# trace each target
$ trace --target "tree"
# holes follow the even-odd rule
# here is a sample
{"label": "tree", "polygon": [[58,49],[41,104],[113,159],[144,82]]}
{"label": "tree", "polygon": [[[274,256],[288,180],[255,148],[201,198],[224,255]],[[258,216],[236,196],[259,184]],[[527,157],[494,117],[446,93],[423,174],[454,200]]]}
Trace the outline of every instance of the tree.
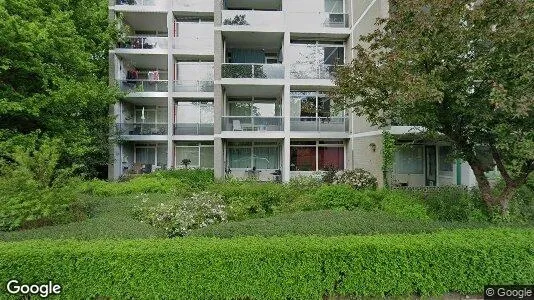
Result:
{"label": "tree", "polygon": [[[334,101],[367,117],[372,124],[384,127],[396,123],[425,127],[427,135],[438,136],[451,143],[457,155],[468,162],[474,173],[484,201],[489,207],[498,207],[503,214],[507,213],[510,200],[517,188],[524,184],[534,167],[534,1],[526,0],[405,0],[392,2],[389,18],[377,20],[377,29],[361,39],[361,44],[355,48],[356,58],[351,64],[337,69],[336,76],[337,87],[333,93]],[[485,157],[488,153],[502,175],[505,185],[502,190],[493,191],[485,174]]]}
{"label": "tree", "polygon": [[96,175],[98,167],[108,164],[110,156],[109,130],[112,119],[108,116],[109,105],[115,102],[120,95],[117,90],[108,86],[108,56],[109,46],[116,36],[113,24],[109,24],[107,2],[99,0],[53,0],[49,1],[29,0],[0,0],[0,152],[9,153],[13,151],[14,141],[19,141],[33,133],[38,133],[42,136],[61,140],[64,146],[60,160],[61,167],[68,167],[72,165],[83,165],[81,172],[91,176]]}

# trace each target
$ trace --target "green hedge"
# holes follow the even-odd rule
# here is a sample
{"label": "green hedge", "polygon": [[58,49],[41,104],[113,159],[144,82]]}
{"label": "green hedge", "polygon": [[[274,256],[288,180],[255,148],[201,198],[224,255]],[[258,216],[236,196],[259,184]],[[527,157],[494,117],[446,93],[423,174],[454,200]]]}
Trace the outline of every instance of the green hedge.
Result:
{"label": "green hedge", "polygon": [[84,299],[94,296],[109,296],[116,299],[235,299],[320,299],[324,294],[377,296],[386,295],[442,294],[448,292],[471,294],[481,293],[485,284],[531,284],[534,280],[534,230],[488,229],[484,230],[465,230],[416,235],[325,237],[300,237],[268,238],[252,237],[229,239],[192,238],[168,240],[108,241],[91,242],[69,241],[33,241],[0,244],[0,279],[2,290],[9,279],[15,278],[25,283],[44,282],[50,279],[62,285],[62,296],[68,299]]}

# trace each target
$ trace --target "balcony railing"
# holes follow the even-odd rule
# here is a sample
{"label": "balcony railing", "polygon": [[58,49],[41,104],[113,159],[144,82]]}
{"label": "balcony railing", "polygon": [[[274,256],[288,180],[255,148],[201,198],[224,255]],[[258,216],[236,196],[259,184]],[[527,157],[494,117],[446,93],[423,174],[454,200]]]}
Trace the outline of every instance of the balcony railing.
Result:
{"label": "balcony railing", "polygon": [[175,81],[174,84],[174,92],[213,92],[214,90],[214,82],[212,81]]}
{"label": "balcony railing", "polygon": [[223,131],[283,131],[283,117],[275,117],[243,116],[222,116],[223,127]]}
{"label": "balcony railing", "polygon": [[126,38],[126,40],[117,44],[117,48],[128,49],[140,49],[144,50],[151,49],[168,49],[168,39],[165,37],[161,37],[139,36],[132,36]]}
{"label": "balcony railing", "polygon": [[317,65],[304,64],[300,64],[296,63],[291,65],[290,75],[292,79],[333,79],[333,74],[335,70],[336,66],[334,65],[323,65],[315,64]]}
{"label": "balcony railing", "polygon": [[283,31],[284,17],[284,13],[280,11],[266,11],[244,10],[222,10],[222,22],[223,26],[243,26],[262,27],[273,28],[273,26],[279,26]]}
{"label": "balcony railing", "polygon": [[213,123],[209,124],[205,123],[176,123],[174,129],[174,134],[177,135],[213,135],[214,133],[214,125]]}
{"label": "balcony railing", "polygon": [[338,13],[317,12],[317,13],[296,12],[292,12],[287,14],[288,26],[292,29],[314,30],[324,28],[348,28],[350,24],[349,23],[349,18],[348,14]]}
{"label": "balcony railing", "polygon": [[121,123],[117,125],[117,130],[119,135],[167,135],[167,124],[163,124],[159,123],[158,124],[152,123]]}
{"label": "balcony railing", "polygon": [[116,5],[131,5],[150,6],[154,6],[158,4],[158,0],[116,0]]}
{"label": "balcony railing", "polygon": [[168,92],[168,80],[155,80],[133,79],[128,79],[126,80],[120,81],[120,89],[125,92],[129,93],[142,92]]}
{"label": "balcony railing", "polygon": [[284,79],[284,66],[281,64],[242,64],[226,63],[222,65],[222,78],[246,78],[269,79]]}
{"label": "balcony railing", "polygon": [[305,131],[328,132],[349,132],[349,125],[348,118],[344,117],[292,117],[291,120],[290,131]]}
{"label": "balcony railing", "polygon": [[193,51],[197,53],[214,53],[214,40],[213,36],[186,37],[180,37],[175,37],[173,41],[173,45],[174,49],[184,51]]}
{"label": "balcony railing", "polygon": [[213,0],[184,0],[176,1],[177,0],[173,1],[173,9],[177,11],[184,11],[199,12],[197,11],[206,12],[213,12],[214,10],[214,4]]}

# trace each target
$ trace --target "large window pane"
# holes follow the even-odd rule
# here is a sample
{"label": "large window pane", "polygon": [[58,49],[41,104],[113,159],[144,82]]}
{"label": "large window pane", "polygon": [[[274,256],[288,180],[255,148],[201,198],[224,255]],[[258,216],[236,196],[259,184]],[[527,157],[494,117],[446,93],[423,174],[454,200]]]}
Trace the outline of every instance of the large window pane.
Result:
{"label": "large window pane", "polygon": [[396,152],[395,157],[396,170],[397,174],[424,174],[423,169],[423,165],[424,161],[423,156],[423,146],[399,146]]}
{"label": "large window pane", "polygon": [[155,165],[156,153],[156,148],[154,147],[147,148],[143,147],[136,147],[136,157],[135,161],[136,163],[145,164]]}
{"label": "large window pane", "polygon": [[165,144],[159,144],[157,147],[157,162],[158,166],[166,167],[167,165],[167,145]]}
{"label": "large window pane", "polygon": [[212,147],[200,147],[200,167],[203,168],[208,168],[210,169],[214,168],[214,148]]}
{"label": "large window pane", "polygon": [[280,166],[280,155],[278,147],[254,147],[254,166],[258,169],[278,169]]}
{"label": "large window pane", "polygon": [[199,165],[199,147],[197,146],[195,147],[176,147],[176,155],[175,153],[176,163],[177,167],[183,167],[182,161],[185,159],[189,159],[191,162],[189,166],[192,167],[198,167]]}
{"label": "large window pane", "polygon": [[325,12],[334,13],[343,13],[343,0],[325,0]]}
{"label": "large window pane", "polygon": [[252,153],[251,150],[252,150],[250,146],[248,147],[239,147],[241,148],[232,147],[228,149],[228,164],[230,168],[240,168],[247,169],[251,168],[251,157]]}
{"label": "large window pane", "polygon": [[452,175],[453,169],[453,158],[451,157],[452,149],[450,146],[441,146],[443,147],[439,147],[439,170],[440,174],[448,175]]}
{"label": "large window pane", "polygon": [[326,170],[332,168],[339,170],[344,170],[344,148],[340,147],[320,147],[318,155],[319,165],[319,170]]}
{"label": "large window pane", "polygon": [[344,62],[344,48],[342,47],[322,47],[320,51],[323,55],[323,63],[326,65],[336,65],[343,64]]}
{"label": "large window pane", "polygon": [[252,110],[252,116],[272,117],[276,116],[277,110],[276,100],[259,100],[254,102]]}
{"label": "large window pane", "polygon": [[316,147],[291,147],[291,151],[290,163],[291,171],[316,171]]}
{"label": "large window pane", "polygon": [[177,123],[184,124],[194,124],[199,123],[200,110],[201,110],[199,103],[200,102],[178,102],[177,107],[177,114],[176,119],[177,117]]}
{"label": "large window pane", "polygon": [[252,106],[252,101],[230,101],[229,104],[229,115],[232,116],[251,116]]}

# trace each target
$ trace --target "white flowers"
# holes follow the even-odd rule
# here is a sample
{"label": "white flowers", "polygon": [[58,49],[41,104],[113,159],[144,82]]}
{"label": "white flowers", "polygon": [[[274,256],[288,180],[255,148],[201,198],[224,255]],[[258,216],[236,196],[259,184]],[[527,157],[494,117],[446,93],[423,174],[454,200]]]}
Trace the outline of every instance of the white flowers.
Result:
{"label": "white flowers", "polygon": [[186,235],[190,230],[205,227],[214,224],[228,221],[228,216],[224,202],[220,195],[207,192],[201,192],[176,203],[169,203],[171,204],[161,203],[156,206],[141,209],[139,213],[141,219],[146,221],[153,226],[157,227],[164,228],[169,237],[180,236]]}

